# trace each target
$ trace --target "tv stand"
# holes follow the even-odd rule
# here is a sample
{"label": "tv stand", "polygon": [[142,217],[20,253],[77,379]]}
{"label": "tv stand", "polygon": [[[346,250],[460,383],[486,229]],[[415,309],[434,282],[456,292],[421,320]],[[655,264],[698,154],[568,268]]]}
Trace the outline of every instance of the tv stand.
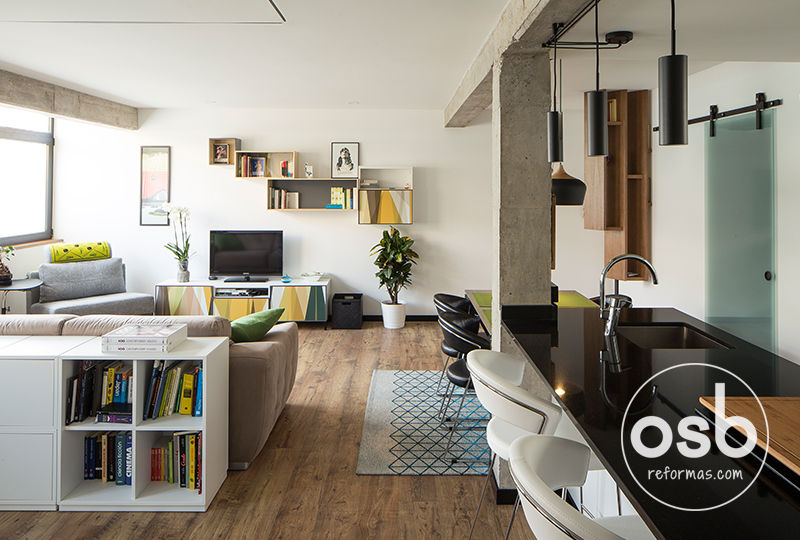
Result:
{"label": "tv stand", "polygon": [[249,274],[244,274],[243,276],[231,277],[224,279],[224,282],[266,282],[268,281],[267,277],[254,277]]}
{"label": "tv stand", "polygon": [[249,283],[239,276],[223,284],[221,279],[216,281],[202,280],[181,283],[173,281],[165,281],[156,285],[156,303],[155,310],[157,315],[207,315],[214,314],[233,320],[248,314],[270,308],[284,307],[286,310],[280,321],[310,321],[326,322],[330,301],[330,279],[327,275],[315,280],[296,278],[286,284],[277,279],[255,278],[251,275]]}

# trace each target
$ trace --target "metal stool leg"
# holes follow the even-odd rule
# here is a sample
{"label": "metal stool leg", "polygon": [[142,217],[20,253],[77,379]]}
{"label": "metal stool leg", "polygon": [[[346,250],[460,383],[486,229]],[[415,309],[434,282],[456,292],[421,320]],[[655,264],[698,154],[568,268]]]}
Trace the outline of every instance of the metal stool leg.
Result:
{"label": "metal stool leg", "polygon": [[492,472],[492,471],[496,456],[496,454],[493,454],[491,459],[484,484],[481,493],[478,504],[472,522],[469,535],[468,540],[471,540],[478,516],[485,494],[489,482],[489,478]]}
{"label": "metal stool leg", "polygon": [[467,388],[465,387],[463,392],[461,398],[458,410],[455,417],[453,426],[450,427],[450,431],[447,443],[444,454],[445,459],[449,454],[449,449],[451,445],[453,434],[456,430],[460,421],[460,416],[463,405],[467,392]]}
{"label": "metal stool leg", "polygon": [[445,395],[440,392],[440,388],[446,371],[449,364],[453,359],[445,354],[442,370],[441,369],[440,377],[437,383],[436,389],[436,393],[441,396]]}
{"label": "metal stool leg", "polygon": [[508,540],[512,527],[518,507],[520,503],[519,493],[516,498],[510,521],[504,539]]}

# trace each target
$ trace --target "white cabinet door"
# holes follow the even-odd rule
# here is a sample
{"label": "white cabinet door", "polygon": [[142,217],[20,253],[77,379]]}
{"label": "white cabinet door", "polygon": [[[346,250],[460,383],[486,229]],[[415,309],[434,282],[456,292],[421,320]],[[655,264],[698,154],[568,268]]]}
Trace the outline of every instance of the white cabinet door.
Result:
{"label": "white cabinet door", "polygon": [[24,360],[0,359],[0,426],[54,426],[54,401],[55,397],[54,380],[54,369],[55,365],[53,360]]}
{"label": "white cabinet door", "polygon": [[53,468],[54,458],[54,434],[13,433],[0,433],[0,504],[19,504],[39,502],[44,503],[54,501],[54,484],[55,474]]}

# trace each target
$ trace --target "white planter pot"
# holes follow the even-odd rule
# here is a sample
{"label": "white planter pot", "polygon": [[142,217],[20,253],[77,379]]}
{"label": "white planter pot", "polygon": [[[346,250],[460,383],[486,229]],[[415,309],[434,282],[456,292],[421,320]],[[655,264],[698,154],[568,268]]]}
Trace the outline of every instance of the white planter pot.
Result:
{"label": "white planter pot", "polygon": [[382,301],[381,305],[384,327],[388,329],[399,329],[404,327],[406,312],[406,307],[404,303],[390,304]]}

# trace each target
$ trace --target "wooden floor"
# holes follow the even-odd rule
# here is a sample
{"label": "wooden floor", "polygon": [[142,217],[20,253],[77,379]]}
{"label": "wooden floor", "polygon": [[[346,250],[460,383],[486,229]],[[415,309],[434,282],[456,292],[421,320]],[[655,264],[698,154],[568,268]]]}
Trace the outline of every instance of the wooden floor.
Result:
{"label": "wooden floor", "polygon": [[[484,477],[384,476],[357,476],[355,472],[366,401],[373,369],[440,369],[439,343],[442,337],[435,322],[411,322],[403,330],[384,330],[381,323],[367,322],[362,330],[324,330],[321,326],[307,325],[300,328],[300,349],[297,381],[287,405],[265,447],[248,471],[230,473],[207,513],[130,513],[0,512],[0,538],[273,538],[278,539],[365,538],[466,538]],[[502,538],[512,509],[508,506],[497,507],[490,499],[482,508],[474,539]],[[532,538],[520,510],[512,532],[511,538]]]}

